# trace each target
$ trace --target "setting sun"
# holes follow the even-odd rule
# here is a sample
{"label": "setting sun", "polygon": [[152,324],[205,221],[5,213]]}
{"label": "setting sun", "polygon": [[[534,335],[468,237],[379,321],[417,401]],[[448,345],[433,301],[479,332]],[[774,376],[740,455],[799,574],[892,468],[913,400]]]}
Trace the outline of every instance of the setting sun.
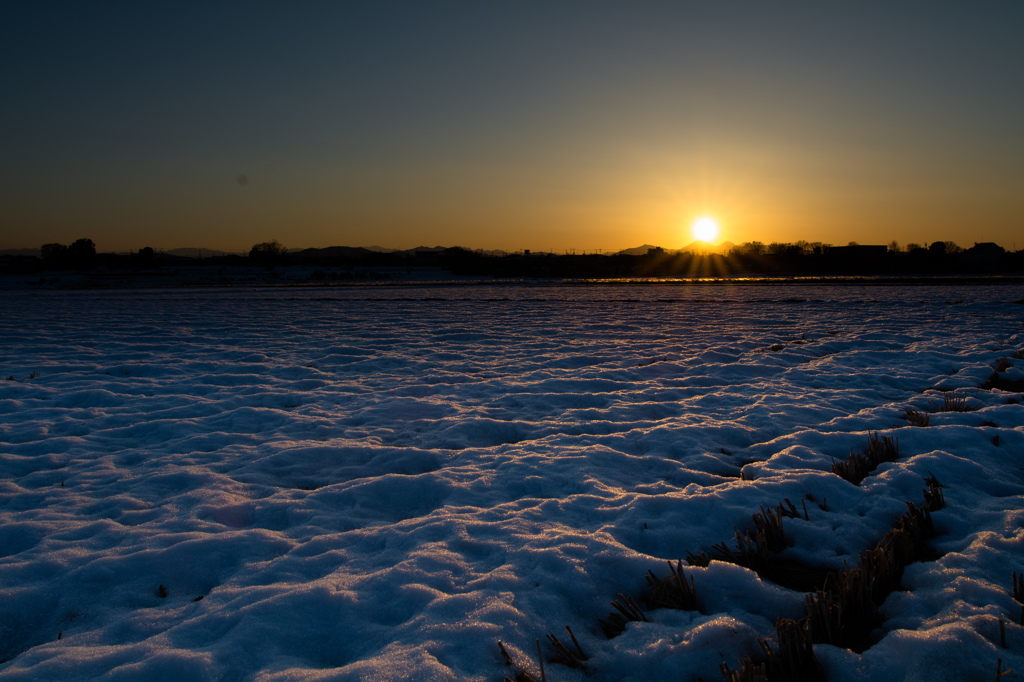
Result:
{"label": "setting sun", "polygon": [[703,216],[696,219],[692,225],[692,232],[695,238],[701,241],[708,242],[712,242],[718,236],[719,228],[717,221],[713,218],[708,216]]}

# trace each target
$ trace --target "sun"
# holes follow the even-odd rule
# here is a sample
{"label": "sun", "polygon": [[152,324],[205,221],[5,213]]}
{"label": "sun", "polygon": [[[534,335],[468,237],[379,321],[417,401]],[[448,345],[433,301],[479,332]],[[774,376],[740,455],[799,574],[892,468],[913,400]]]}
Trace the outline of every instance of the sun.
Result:
{"label": "sun", "polygon": [[703,216],[696,219],[692,224],[692,232],[695,238],[704,242],[712,242],[718,236],[719,228],[717,221],[713,218],[709,216]]}

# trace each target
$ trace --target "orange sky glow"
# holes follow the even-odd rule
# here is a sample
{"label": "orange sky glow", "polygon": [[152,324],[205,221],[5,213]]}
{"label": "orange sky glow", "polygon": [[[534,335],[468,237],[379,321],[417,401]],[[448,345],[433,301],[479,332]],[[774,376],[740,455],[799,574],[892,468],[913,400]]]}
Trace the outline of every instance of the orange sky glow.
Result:
{"label": "orange sky glow", "polygon": [[63,14],[22,6],[16,33],[0,48],[12,68],[0,123],[8,133],[0,171],[0,248],[26,248],[90,237],[101,251],[194,247],[245,252],[256,242],[274,239],[295,248],[337,245],[406,248],[437,245],[515,251],[612,251],[647,244],[679,249],[694,240],[690,225],[701,215],[713,216],[720,228],[716,241],[863,243],[996,242],[1011,249],[1024,231],[1024,91],[1013,87],[1024,67],[1018,32],[1024,6],[1008,4],[970,11],[943,1],[924,10],[871,1],[852,7],[772,7],[749,1],[728,11],[713,3],[661,7],[566,3],[557,7],[456,5],[434,10],[412,3],[355,10],[249,7],[243,14],[213,9],[202,14],[161,5],[120,8],[69,4]]}

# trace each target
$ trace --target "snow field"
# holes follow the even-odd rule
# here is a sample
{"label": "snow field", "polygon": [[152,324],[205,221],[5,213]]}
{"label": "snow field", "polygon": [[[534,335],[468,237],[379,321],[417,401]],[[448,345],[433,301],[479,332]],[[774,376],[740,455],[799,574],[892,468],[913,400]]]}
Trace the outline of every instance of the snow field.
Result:
{"label": "snow field", "polygon": [[[805,596],[761,580],[749,570],[721,562],[690,569],[704,613],[657,610],[608,641],[598,625],[618,592],[640,598],[646,572],[751,528],[751,514],[789,498],[810,517],[784,520],[792,544],[781,556],[839,570],[879,539],[934,474],[944,485],[947,507],[933,514],[939,560],[908,566],[901,591],[886,599],[878,644],[859,655],[822,644],[814,648],[830,680],[991,678],[998,658],[1019,672],[1024,635],[1009,573],[1022,570],[1024,414],[1017,391],[977,390],[999,360],[1024,346],[1019,287],[578,287],[319,290],[313,289],[7,293],[3,305],[0,412],[0,671],[2,679],[500,679],[505,669],[496,640],[537,676],[535,640],[570,626],[589,655],[590,675],[547,662],[548,680],[719,678],[718,665],[756,652],[778,617],[801,618]],[[830,474],[831,463],[865,447],[871,432],[899,438],[900,460],[882,465],[858,487]],[[941,413],[941,390],[960,390],[977,410]],[[908,408],[930,413],[930,427],[910,427],[900,415]],[[999,646],[998,619],[1006,621],[1007,650]],[[1019,366],[1002,375],[1020,380]]]}

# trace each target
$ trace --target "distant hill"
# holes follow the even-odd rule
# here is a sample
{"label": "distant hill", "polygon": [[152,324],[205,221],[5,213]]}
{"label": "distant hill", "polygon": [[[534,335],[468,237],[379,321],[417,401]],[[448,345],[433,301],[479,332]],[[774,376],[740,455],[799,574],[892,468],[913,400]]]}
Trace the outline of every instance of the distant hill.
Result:
{"label": "distant hill", "polygon": [[312,248],[290,251],[288,255],[310,258],[333,258],[344,257],[348,258],[372,255],[378,253],[390,253],[394,251],[378,251],[361,247],[332,246],[323,248]]}
{"label": "distant hill", "polygon": [[489,256],[506,256],[508,252],[501,250],[471,249],[466,247],[454,246],[443,246],[427,247],[421,246],[410,249],[394,251],[395,252],[408,254],[423,253],[440,253],[455,248],[464,248],[465,250]]}
{"label": "distant hill", "polygon": [[[364,247],[336,246],[329,247],[289,248],[287,253],[291,255],[309,257],[350,257],[365,256],[373,254],[407,254],[411,255],[417,252],[425,252],[429,253],[442,252],[450,247],[438,246],[431,247],[421,246],[410,249],[395,249],[378,246]],[[195,259],[226,255],[238,255],[245,256],[249,253],[230,252],[205,248],[193,247],[185,247],[159,251],[166,255]],[[39,250],[33,250],[35,255],[39,254]]]}
{"label": "distant hill", "polygon": [[616,253],[615,255],[646,255],[650,249],[662,248],[647,244],[645,244],[640,246],[622,250]]}
{"label": "distant hill", "polygon": [[[377,246],[371,247],[360,247],[332,246],[323,248],[311,248],[299,250],[291,250],[288,254],[304,257],[356,257],[374,254],[393,254],[401,256],[413,257],[417,254],[432,254],[445,252],[453,247],[439,246],[429,247],[421,246],[410,249],[390,249]],[[505,255],[505,251],[480,251],[485,255],[497,256]]]}
{"label": "distant hill", "polygon": [[0,250],[0,256],[32,257],[36,257],[37,258],[41,256],[41,251],[37,248],[24,248],[20,249],[8,249]]}
{"label": "distant hill", "polygon": [[728,253],[732,249],[736,247],[734,243],[727,241],[723,242],[717,245],[712,244],[708,242],[699,241],[695,241],[679,249],[679,252],[704,253],[713,254],[713,253],[724,254]]}
{"label": "distant hill", "polygon": [[[319,257],[356,257],[374,254],[407,254],[411,256],[416,253],[439,253],[453,247],[439,246],[420,246],[409,249],[395,249],[375,245],[368,247],[332,246],[320,248],[293,248],[288,250],[288,254],[312,258]],[[181,247],[167,250],[157,250],[158,254],[173,257],[195,259],[217,257],[228,255],[247,256],[248,252],[236,252],[198,247]],[[695,241],[677,250],[665,249],[667,253],[687,252],[700,253],[717,253],[724,254],[736,247],[733,243],[727,241],[717,245],[699,241]],[[40,248],[0,249],[0,256],[31,257],[41,257]],[[645,243],[643,245],[618,251],[613,255],[646,255],[648,251],[659,247]],[[468,249],[467,250],[489,256],[503,256],[509,252],[498,250]],[[538,250],[533,254],[540,255]]]}
{"label": "distant hill", "polygon": [[248,255],[234,252],[196,247],[183,247],[157,252],[177,257],[198,259],[229,255]]}
{"label": "distant hill", "polygon": [[[665,249],[666,253],[682,253],[687,252],[696,253],[719,254],[726,254],[736,246],[731,242],[726,241],[716,245],[708,242],[699,241],[695,241],[677,250]],[[648,244],[644,244],[640,246],[622,250],[616,253],[616,255],[646,255],[650,249],[662,248]]]}
{"label": "distant hill", "polygon": [[403,250],[405,252],[441,252],[446,250],[450,247],[439,246],[431,247],[419,246],[411,249]]}

